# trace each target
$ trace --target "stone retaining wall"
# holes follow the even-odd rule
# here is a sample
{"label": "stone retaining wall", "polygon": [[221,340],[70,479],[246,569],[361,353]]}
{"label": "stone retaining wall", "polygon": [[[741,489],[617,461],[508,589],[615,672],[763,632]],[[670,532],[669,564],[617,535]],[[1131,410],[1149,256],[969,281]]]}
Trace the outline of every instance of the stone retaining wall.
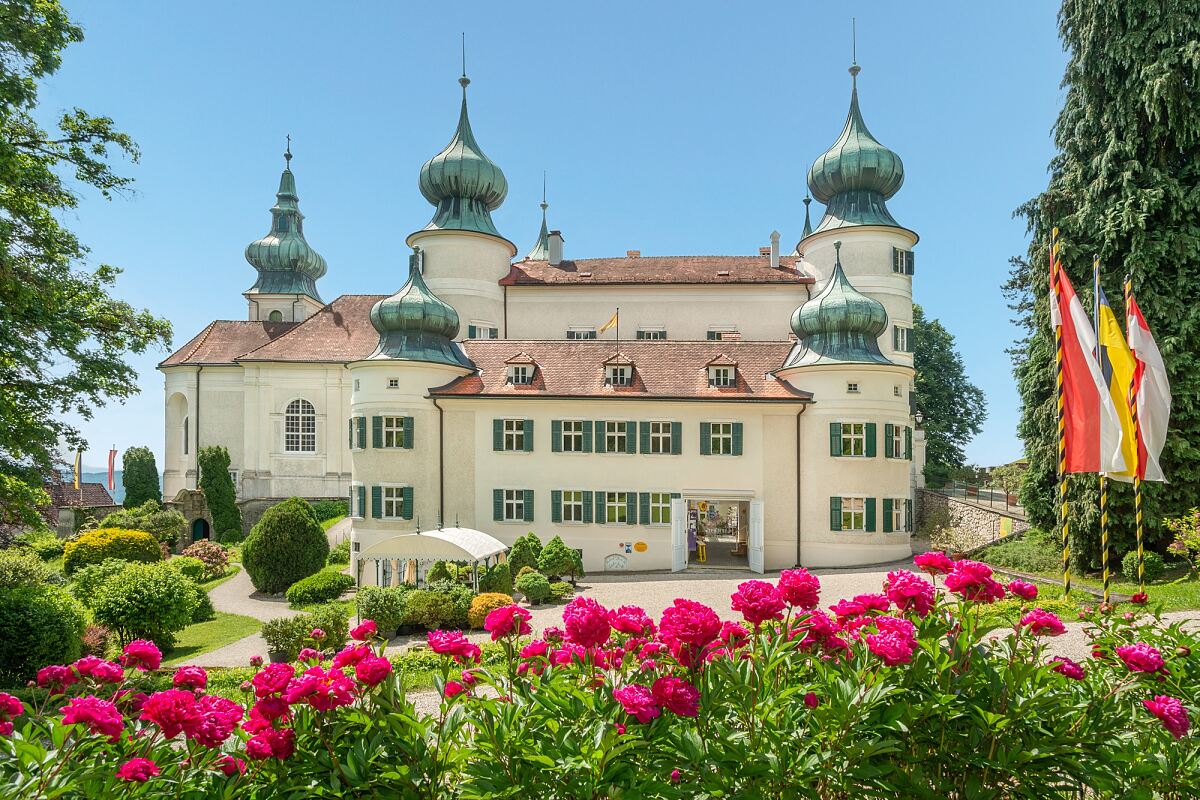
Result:
{"label": "stone retaining wall", "polygon": [[1005,537],[1025,532],[1031,526],[1023,518],[997,510],[986,508],[927,489],[917,489],[915,516],[918,528],[927,524],[934,524],[939,518],[948,519],[948,524],[963,537],[959,550],[969,552]]}
{"label": "stone retaining wall", "polygon": [[[259,498],[242,500],[237,502],[242,514],[243,534],[248,535],[253,525],[257,523],[267,509],[288,498]],[[304,498],[312,504],[323,500],[346,501],[347,497],[308,497]]]}

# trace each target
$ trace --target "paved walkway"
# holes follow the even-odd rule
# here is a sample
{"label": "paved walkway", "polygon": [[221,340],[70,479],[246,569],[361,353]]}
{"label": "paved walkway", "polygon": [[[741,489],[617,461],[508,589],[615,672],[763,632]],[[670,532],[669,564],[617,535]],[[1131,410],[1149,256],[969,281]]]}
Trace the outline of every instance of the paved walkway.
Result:
{"label": "paved walkway", "polygon": [[[294,616],[301,612],[289,608],[287,600],[281,596],[266,595],[256,591],[243,566],[234,577],[213,589],[209,594],[215,610],[252,617],[261,621],[282,617]],[[248,666],[250,658],[255,655],[266,657],[267,649],[265,641],[260,634],[256,633],[197,657],[196,661],[204,666]]]}

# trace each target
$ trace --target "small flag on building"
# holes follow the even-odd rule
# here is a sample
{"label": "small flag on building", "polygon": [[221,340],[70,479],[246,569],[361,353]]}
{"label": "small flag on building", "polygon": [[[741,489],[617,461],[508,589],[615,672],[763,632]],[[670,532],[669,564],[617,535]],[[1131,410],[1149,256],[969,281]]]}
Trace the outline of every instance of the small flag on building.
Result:
{"label": "small flag on building", "polygon": [[599,333],[603,333],[617,325],[619,320],[619,309],[617,309],[610,319],[599,329]]}
{"label": "small flag on building", "polygon": [[118,450],[114,447],[110,449],[108,460],[108,488],[110,492],[115,490],[115,461]]}

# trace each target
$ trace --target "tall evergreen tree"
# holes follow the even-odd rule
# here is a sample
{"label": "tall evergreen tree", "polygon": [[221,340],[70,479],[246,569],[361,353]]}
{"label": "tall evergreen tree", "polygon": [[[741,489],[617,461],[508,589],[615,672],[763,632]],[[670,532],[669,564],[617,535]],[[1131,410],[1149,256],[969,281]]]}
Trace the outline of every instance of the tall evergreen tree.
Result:
{"label": "tall evergreen tree", "polygon": [[948,479],[953,468],[963,467],[965,461],[964,448],[981,429],[986,416],[986,399],[982,390],[968,380],[961,355],[957,352],[954,338],[937,319],[926,319],[921,306],[914,304],[912,337],[915,374],[914,402],[916,411],[923,415],[923,427],[926,438],[925,479],[932,485],[940,485]]}
{"label": "tall evergreen tree", "polygon": [[236,491],[229,471],[230,457],[226,448],[222,446],[206,446],[198,451],[198,466],[200,470],[200,488],[204,491],[207,504],[212,517],[213,533],[217,535],[232,531],[240,535],[242,531],[242,520],[240,510],[236,504]]}
{"label": "tall evergreen tree", "polygon": [[[1049,321],[1048,248],[1052,227],[1061,228],[1063,265],[1086,305],[1090,300],[1092,254],[1101,258],[1104,291],[1120,315],[1123,275],[1128,274],[1166,363],[1174,397],[1170,430],[1161,462],[1170,484],[1143,484],[1150,542],[1161,542],[1160,520],[1197,504],[1200,481],[1200,350],[1195,343],[1200,326],[1200,91],[1200,17],[1195,0],[1113,0],[1104,3],[1065,0],[1059,14],[1060,34],[1070,57],[1062,83],[1066,99],[1053,129],[1058,154],[1051,160],[1049,187],[1018,209],[1033,236],[1027,259],[1016,259],[1005,289],[1025,335],[1014,347],[1015,372],[1023,404],[1019,429],[1030,463],[1020,496],[1034,523],[1051,530],[1055,525],[1057,442],[1053,373],[1054,341]],[[1076,568],[1098,562],[1097,481],[1093,475],[1070,479]],[[1133,535],[1132,492],[1118,485],[1110,493],[1110,525],[1119,547],[1128,547]]]}
{"label": "tall evergreen tree", "polygon": [[158,472],[154,455],[148,447],[132,447],[123,454],[122,481],[125,493],[123,502],[124,508],[137,508],[150,499],[161,504],[162,499]]}

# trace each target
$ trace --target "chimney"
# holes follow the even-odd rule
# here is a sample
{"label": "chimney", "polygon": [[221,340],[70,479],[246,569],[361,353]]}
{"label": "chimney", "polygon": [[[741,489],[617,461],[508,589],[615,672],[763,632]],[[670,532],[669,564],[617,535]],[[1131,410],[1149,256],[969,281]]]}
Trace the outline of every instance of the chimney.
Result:
{"label": "chimney", "polygon": [[564,240],[560,230],[554,230],[549,232],[548,237],[548,262],[550,266],[557,266],[563,261],[563,244]]}
{"label": "chimney", "polygon": [[773,231],[770,235],[770,246],[769,250],[770,258],[770,267],[773,269],[778,269],[780,265],[780,233],[777,231]]}
{"label": "chimney", "polygon": [[640,258],[641,254],[640,250],[627,250],[626,257],[629,258]]}

